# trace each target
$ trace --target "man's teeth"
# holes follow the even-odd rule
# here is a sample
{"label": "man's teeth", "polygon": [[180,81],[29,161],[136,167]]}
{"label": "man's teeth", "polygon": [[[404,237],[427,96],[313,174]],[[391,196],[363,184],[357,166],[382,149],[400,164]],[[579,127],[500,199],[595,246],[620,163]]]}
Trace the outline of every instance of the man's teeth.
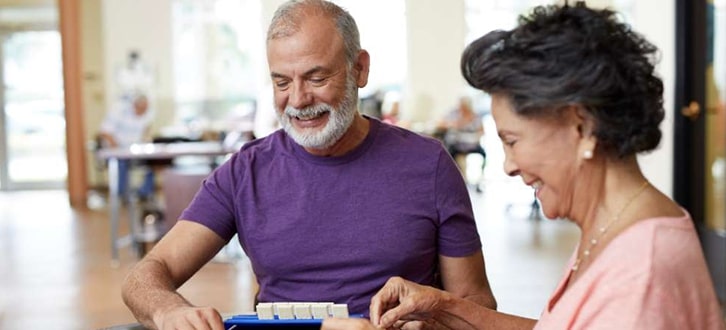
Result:
{"label": "man's teeth", "polygon": [[536,190],[537,190],[544,184],[541,181],[537,181],[535,182],[530,186],[533,188]]}
{"label": "man's teeth", "polygon": [[299,120],[309,120],[320,117],[323,114],[311,114],[307,115],[301,115],[295,117]]}

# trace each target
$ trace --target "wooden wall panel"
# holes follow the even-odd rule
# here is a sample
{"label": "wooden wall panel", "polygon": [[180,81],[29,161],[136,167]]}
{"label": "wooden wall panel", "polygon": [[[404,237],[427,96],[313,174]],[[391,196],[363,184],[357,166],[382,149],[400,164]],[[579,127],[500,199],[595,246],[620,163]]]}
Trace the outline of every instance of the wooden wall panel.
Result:
{"label": "wooden wall panel", "polygon": [[84,114],[82,92],[82,74],[81,57],[80,0],[58,0],[59,14],[59,28],[62,39],[62,48],[64,87],[66,110],[66,136],[68,167],[68,183],[67,187],[71,206],[85,207],[88,187],[87,168],[86,163]]}

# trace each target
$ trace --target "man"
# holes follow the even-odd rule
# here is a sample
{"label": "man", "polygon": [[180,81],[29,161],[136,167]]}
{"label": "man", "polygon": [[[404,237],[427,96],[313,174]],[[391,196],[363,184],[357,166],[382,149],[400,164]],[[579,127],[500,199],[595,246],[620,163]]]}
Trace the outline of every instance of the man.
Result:
{"label": "man", "polygon": [[[101,125],[99,134],[100,142],[102,147],[128,147],[135,143],[140,143],[150,141],[150,127],[153,117],[153,113],[149,111],[149,101],[146,95],[142,92],[134,91],[125,96],[120,99],[118,104],[112,111],[108,112]],[[120,160],[119,163],[118,191],[120,196],[127,198],[129,182],[130,160]],[[154,186],[154,173],[151,168],[145,173],[143,182],[137,193],[139,198],[143,200],[152,197]]]}
{"label": "man", "polygon": [[486,278],[481,248],[466,187],[453,161],[439,142],[358,114],[357,89],[366,85],[369,69],[369,54],[360,48],[356,23],[349,14],[334,4],[318,0],[289,1],[278,9],[269,28],[267,42],[268,62],[273,83],[275,107],[282,129],[245,145],[206,179],[202,187],[177,224],[130,273],[123,289],[124,299],[137,318],[147,326],[166,328],[221,328],[221,316],[212,307],[195,307],[174,291],[209,260],[236,234],[250,259],[259,284],[258,301],[329,301],[348,304],[351,313],[367,313],[371,296],[392,276],[397,275],[422,284],[434,285],[492,308],[496,305]]}

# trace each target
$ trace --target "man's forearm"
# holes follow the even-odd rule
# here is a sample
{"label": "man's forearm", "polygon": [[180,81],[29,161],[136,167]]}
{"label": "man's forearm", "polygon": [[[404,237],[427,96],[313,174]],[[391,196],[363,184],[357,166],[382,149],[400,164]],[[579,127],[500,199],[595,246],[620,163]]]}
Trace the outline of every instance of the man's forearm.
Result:
{"label": "man's forearm", "polygon": [[154,322],[154,318],[159,315],[176,307],[183,306],[190,306],[189,302],[176,292],[177,287],[173,282],[168,270],[162,263],[152,259],[143,259],[133,268],[124,281],[122,288],[122,296],[125,303],[129,308],[133,314],[146,328],[153,329],[158,328]]}
{"label": "man's forearm", "polygon": [[495,298],[490,294],[483,292],[484,293],[473,294],[464,296],[463,298],[490,309],[495,310],[497,309],[497,303]]}

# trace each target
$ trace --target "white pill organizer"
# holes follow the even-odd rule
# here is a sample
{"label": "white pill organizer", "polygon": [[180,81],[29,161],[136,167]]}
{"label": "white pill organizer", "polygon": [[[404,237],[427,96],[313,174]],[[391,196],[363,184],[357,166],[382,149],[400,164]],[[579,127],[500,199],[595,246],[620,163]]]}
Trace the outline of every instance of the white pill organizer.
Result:
{"label": "white pill organizer", "polygon": [[259,303],[256,307],[256,313],[235,315],[224,320],[225,329],[287,329],[291,328],[298,329],[319,329],[323,319],[330,317],[343,318],[355,317],[360,318],[365,316],[358,314],[349,314],[347,304],[337,304],[330,302],[276,302],[272,303]]}

